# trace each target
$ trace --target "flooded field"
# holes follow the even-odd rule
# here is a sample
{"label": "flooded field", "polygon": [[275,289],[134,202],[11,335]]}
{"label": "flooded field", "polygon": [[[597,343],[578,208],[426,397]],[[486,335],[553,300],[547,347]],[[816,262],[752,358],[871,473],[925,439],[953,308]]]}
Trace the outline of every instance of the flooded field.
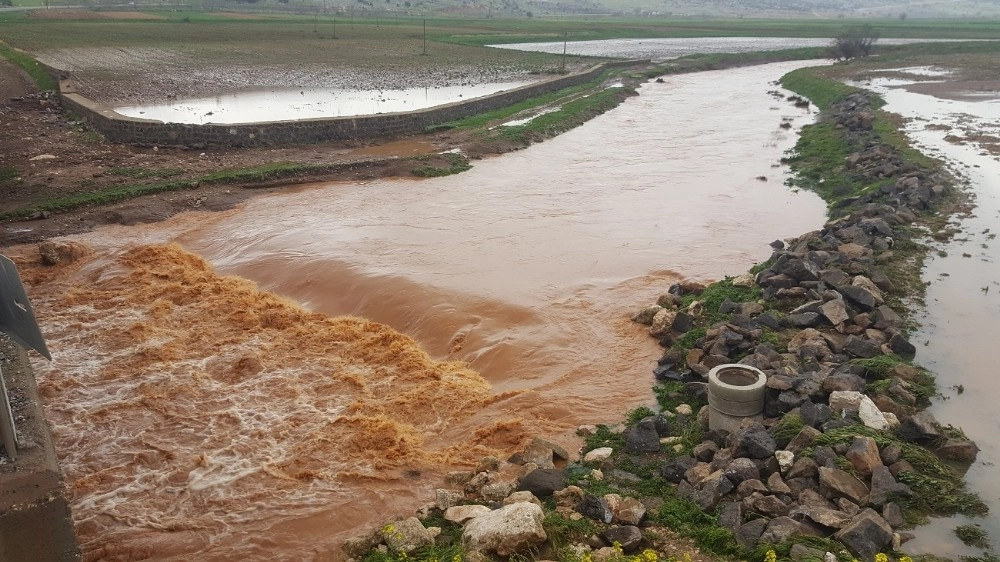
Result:
{"label": "flooded field", "polygon": [[[637,59],[649,59],[655,62],[668,60],[688,55],[703,53],[729,53],[779,50],[806,47],[828,47],[831,43],[831,38],[751,37],[704,37],[702,38],[654,38],[605,40],[562,42],[540,42],[491,45],[498,48],[561,54],[565,52],[570,55],[579,56],[610,57]],[[879,44],[894,45],[936,41],[931,39],[915,40],[886,38],[879,40]]]}
{"label": "flooded field", "polygon": [[1000,456],[1000,418],[994,412],[1000,393],[990,350],[996,339],[994,322],[1000,314],[1000,244],[995,240],[1000,224],[1000,92],[970,92],[959,86],[937,91],[938,97],[916,92],[930,90],[934,80],[950,76],[946,68],[901,69],[916,78],[875,79],[865,85],[883,95],[889,104],[884,108],[908,118],[907,134],[924,153],[943,159],[974,196],[975,210],[954,222],[961,232],[950,242],[936,245],[922,275],[927,284],[926,309],[916,318],[922,325],[912,340],[919,343],[916,361],[937,373],[941,396],[930,409],[942,423],[959,426],[981,449],[967,476],[970,489],[978,493],[991,509],[986,518],[970,519],[963,517],[939,519],[921,529],[904,550],[913,553],[931,553],[952,557],[981,555],[981,551],[963,545],[952,532],[957,525],[978,524],[995,540],[1000,537],[1000,485],[995,477]]}
{"label": "flooded field", "polygon": [[114,108],[116,112],[128,116],[177,123],[242,123],[353,116],[412,111],[484,96],[527,85],[531,82],[522,81],[384,90],[316,89],[282,89],[262,91],[249,91],[203,98],[183,99],[160,104],[123,106]]}
{"label": "flooded field", "polygon": [[71,488],[74,516],[87,559],[266,559],[278,551],[300,560],[336,560],[344,538],[427,501],[445,469],[471,464],[486,454],[509,455],[531,435],[542,435],[575,449],[574,427],[582,423],[617,423],[631,407],[651,403],[652,368],[661,350],[628,317],[683,276],[707,280],[741,272],[770,254],[769,242],[815,228],[824,221],[825,205],[812,194],[787,189],[780,159],[813,114],[771,94],[774,79],[807,61],[678,76],[642,86],[639,96],[579,128],[527,150],[480,162],[469,172],[444,178],[312,185],[257,199],[226,213],[188,213],[153,226],[109,228],[75,238],[93,252],[77,266],[27,276],[55,361],[36,365],[61,459]]}

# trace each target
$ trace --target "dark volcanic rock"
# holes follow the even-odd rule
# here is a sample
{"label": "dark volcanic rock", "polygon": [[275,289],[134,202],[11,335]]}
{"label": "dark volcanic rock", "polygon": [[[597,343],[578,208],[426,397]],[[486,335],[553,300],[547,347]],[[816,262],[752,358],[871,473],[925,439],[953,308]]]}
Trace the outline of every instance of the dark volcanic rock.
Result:
{"label": "dark volcanic rock", "polygon": [[613,544],[618,543],[625,553],[633,553],[637,551],[641,545],[643,538],[640,529],[630,525],[611,528],[606,530],[601,533],[601,537],[609,544]]}
{"label": "dark volcanic rock", "polygon": [[904,484],[897,482],[890,472],[889,468],[880,465],[873,470],[871,478],[871,489],[869,499],[870,503],[876,506],[883,506],[891,499],[895,497],[907,497],[911,495],[911,491],[909,487]]}
{"label": "dark volcanic rock", "polygon": [[613,515],[611,510],[603,498],[591,495],[587,495],[581,503],[576,506],[576,511],[589,518],[606,523],[611,523]]}
{"label": "dark volcanic rock", "polygon": [[835,534],[834,538],[842,543],[855,555],[863,560],[871,560],[879,552],[892,543],[892,527],[877,513],[871,509],[865,509],[851,520],[848,524]]}
{"label": "dark volcanic rock", "polygon": [[627,452],[634,453],[659,452],[660,448],[659,435],[654,421],[651,417],[638,422],[635,426],[626,429],[623,433],[625,440]]}
{"label": "dark volcanic rock", "polygon": [[852,305],[865,312],[870,311],[876,306],[876,299],[868,290],[858,286],[845,284],[836,286],[835,289],[843,295]]}
{"label": "dark volcanic rock", "polygon": [[736,538],[738,543],[747,548],[754,548],[759,543],[762,534],[768,526],[768,519],[760,519],[754,519],[740,526],[736,533]]}
{"label": "dark volcanic rock", "polygon": [[528,491],[537,497],[542,498],[551,496],[555,491],[564,489],[566,485],[565,475],[563,471],[558,469],[536,469],[523,477],[519,482],[517,490]]}
{"label": "dark volcanic rock", "polygon": [[760,476],[759,470],[756,464],[750,459],[741,457],[733,460],[726,468],[724,472],[725,475],[735,486],[746,480],[759,480]]}
{"label": "dark volcanic rock", "polygon": [[898,434],[902,437],[910,441],[918,443],[928,443],[936,440],[941,437],[937,421],[931,413],[927,411],[923,411],[914,415],[909,419],[902,423],[898,430]]}
{"label": "dark volcanic rock", "polygon": [[734,455],[740,457],[747,457],[755,459],[765,459],[774,455],[776,448],[776,443],[772,435],[761,425],[757,423],[754,423],[737,433],[736,438],[735,450]]}
{"label": "dark volcanic rock", "polygon": [[698,462],[695,458],[688,456],[681,456],[661,466],[660,474],[666,481],[677,484],[684,480],[686,471],[693,467]]}

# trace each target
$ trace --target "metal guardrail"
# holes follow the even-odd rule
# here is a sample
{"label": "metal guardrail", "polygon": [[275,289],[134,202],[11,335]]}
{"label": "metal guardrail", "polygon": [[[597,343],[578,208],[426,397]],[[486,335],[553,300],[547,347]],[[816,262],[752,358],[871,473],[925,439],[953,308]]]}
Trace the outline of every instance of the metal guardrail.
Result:
{"label": "metal guardrail", "polygon": [[[51,356],[39,328],[15,265],[8,257],[0,255],[0,330],[22,347],[35,350],[50,361]],[[13,461],[17,459],[17,449],[19,445],[13,414],[5,382],[0,371],[0,441],[8,457]]]}

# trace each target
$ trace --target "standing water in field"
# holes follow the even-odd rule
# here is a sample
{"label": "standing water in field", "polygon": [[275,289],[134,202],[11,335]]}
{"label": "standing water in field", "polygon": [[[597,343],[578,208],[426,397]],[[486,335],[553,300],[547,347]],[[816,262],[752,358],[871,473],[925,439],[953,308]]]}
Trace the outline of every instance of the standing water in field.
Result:
{"label": "standing water in field", "polygon": [[916,68],[897,70],[912,78],[879,78],[865,84],[882,95],[887,102],[885,109],[907,118],[906,134],[923,153],[943,159],[956,176],[965,181],[976,208],[953,224],[961,230],[951,241],[937,245],[925,265],[922,278],[927,282],[926,309],[915,318],[921,325],[912,340],[918,344],[917,362],[935,372],[941,394],[930,410],[942,423],[958,426],[982,449],[965,477],[971,491],[977,492],[990,509],[990,515],[972,520],[962,516],[934,520],[930,525],[920,527],[917,538],[903,546],[908,553],[929,553],[954,558],[982,555],[980,550],[963,545],[952,532],[957,525],[979,524],[995,543],[1000,537],[1000,489],[996,477],[996,466],[1000,461],[1000,423],[995,406],[1000,397],[992,351],[996,341],[996,320],[1000,315],[1000,242],[995,239],[1000,230],[1000,93],[963,91],[960,86],[944,87],[927,77],[948,78],[948,70]]}
{"label": "standing water in field", "polygon": [[478,162],[470,172],[443,178],[312,185],[252,200],[239,209],[217,214],[190,213],[156,225],[111,228],[75,238],[94,254],[67,269],[29,271],[27,276],[55,361],[35,366],[71,492],[77,529],[88,558],[143,559],[238,558],[339,559],[342,540],[428,501],[444,470],[470,466],[487,453],[506,457],[536,434],[575,447],[574,427],[583,423],[617,423],[628,409],[653,403],[651,371],[661,351],[628,314],[653,300],[682,276],[706,280],[739,274],[771,254],[767,243],[820,227],[826,206],[813,194],[789,190],[779,161],[811,114],[776,95],[773,81],[803,61],[679,76],[642,86],[638,97],[560,137],[520,152]]}
{"label": "standing water in field", "polygon": [[166,103],[115,107],[115,111],[126,116],[170,122],[199,124],[218,123],[228,124],[355,116],[397,112],[407,112],[462,101],[524,86],[531,82],[503,82],[389,90],[351,90],[340,88],[280,89],[231,93],[209,97],[176,100]]}

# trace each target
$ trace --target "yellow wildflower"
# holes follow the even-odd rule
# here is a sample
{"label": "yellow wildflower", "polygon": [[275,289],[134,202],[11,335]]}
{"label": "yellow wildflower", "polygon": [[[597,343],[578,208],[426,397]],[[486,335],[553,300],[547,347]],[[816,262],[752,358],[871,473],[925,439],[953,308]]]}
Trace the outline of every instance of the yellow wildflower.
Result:
{"label": "yellow wildflower", "polygon": [[770,549],[766,552],[765,557],[765,562],[777,562],[777,556],[776,552],[772,549]]}
{"label": "yellow wildflower", "polygon": [[889,562],[888,557],[885,553],[879,553],[874,557],[875,562]]}

